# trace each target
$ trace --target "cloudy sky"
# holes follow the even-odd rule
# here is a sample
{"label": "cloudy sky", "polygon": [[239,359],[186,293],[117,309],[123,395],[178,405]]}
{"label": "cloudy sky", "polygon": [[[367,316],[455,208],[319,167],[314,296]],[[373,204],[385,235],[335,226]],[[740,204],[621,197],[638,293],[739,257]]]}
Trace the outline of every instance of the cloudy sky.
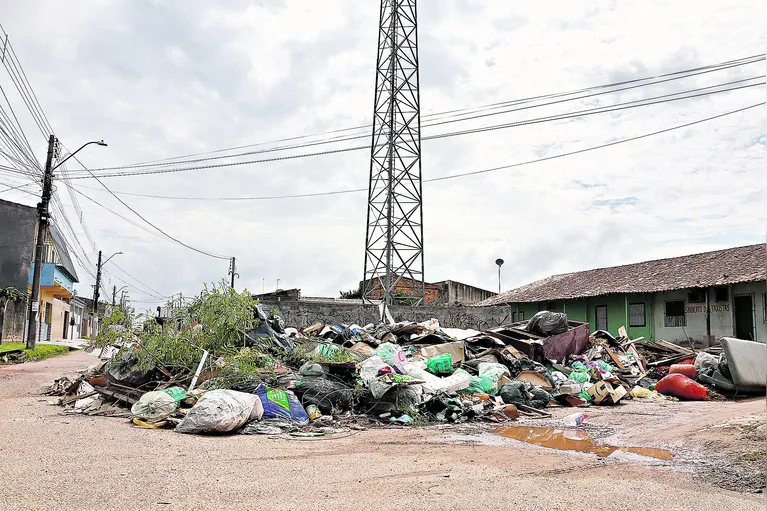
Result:
{"label": "cloudy sky", "polygon": [[[376,0],[148,1],[90,0],[0,1],[0,21],[57,136],[71,150],[85,141],[104,138],[109,148],[89,147],[78,155],[91,168],[113,167],[367,125],[371,122],[379,4]],[[426,281],[451,279],[490,289],[497,289],[496,258],[504,258],[503,287],[507,289],[552,274],[765,241],[765,106],[660,135],[569,157],[457,179],[423,184]],[[611,1],[511,2],[500,0],[421,0],[419,7],[422,116],[669,73],[766,52],[764,1]],[[121,195],[127,204],[169,234],[201,250],[238,258],[239,287],[256,291],[298,287],[306,296],[336,296],[362,279],[367,194],[351,193],[320,197],[246,201],[174,200]],[[423,177],[428,179],[552,156],[676,126],[766,101],[763,86],[657,105],[423,142]],[[116,192],[189,197],[269,196],[367,188],[370,151],[360,150],[290,160],[153,175],[104,178],[103,182]],[[113,262],[163,295],[196,293],[203,283],[225,278],[229,262],[207,257],[149,233],[78,195],[86,225],[104,254],[123,251]],[[765,61],[651,86],[425,129],[424,135],[526,120],[705,87],[765,75]],[[3,68],[0,79],[40,160],[44,156],[45,140],[32,122]],[[90,179],[72,181],[79,191],[139,225],[148,226]],[[231,159],[237,161],[308,153],[361,145],[359,140]],[[57,187],[70,219],[87,250],[89,246],[62,182]],[[131,296],[138,307],[157,303],[146,294],[131,288]],[[34,197],[10,191],[0,197],[34,205]],[[87,295],[92,283],[82,271],[79,292]],[[239,150],[252,151],[280,145],[268,144]],[[107,274],[108,285],[123,283]],[[119,270],[104,269],[126,280]]]}

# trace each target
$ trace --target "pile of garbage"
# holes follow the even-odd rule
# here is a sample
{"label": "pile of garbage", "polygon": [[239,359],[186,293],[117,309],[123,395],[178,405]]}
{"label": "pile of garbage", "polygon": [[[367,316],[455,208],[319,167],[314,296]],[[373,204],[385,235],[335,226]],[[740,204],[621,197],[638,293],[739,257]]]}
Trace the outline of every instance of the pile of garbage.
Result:
{"label": "pile of garbage", "polygon": [[318,323],[301,328],[286,328],[281,318],[257,305],[254,312],[258,319],[255,328],[241,332],[240,344],[214,354],[198,347],[200,360],[194,373],[174,370],[170,353],[151,353],[152,367],[136,362],[140,351],[149,349],[134,339],[122,340],[110,346],[109,355],[74,381],[57,380],[49,393],[59,396],[66,413],[128,417],[137,426],[148,428],[173,428],[180,433],[290,434],[297,436],[316,436],[363,428],[462,422],[473,420],[504,422],[523,416],[548,417],[547,406],[615,405],[625,400],[707,399],[707,389],[693,380],[719,360],[706,351],[665,369],[649,367],[641,344],[622,335],[618,339],[603,330],[589,334],[587,324],[568,320],[565,314],[543,311],[528,320],[483,331],[442,327],[436,319],[423,322],[393,322],[364,325],[327,325]]}

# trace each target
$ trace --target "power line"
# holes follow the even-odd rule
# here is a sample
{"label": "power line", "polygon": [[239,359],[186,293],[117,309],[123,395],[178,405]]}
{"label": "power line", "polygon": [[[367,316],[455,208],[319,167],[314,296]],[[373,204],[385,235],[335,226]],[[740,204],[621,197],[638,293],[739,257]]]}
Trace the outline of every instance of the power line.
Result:
{"label": "power line", "polygon": [[[217,160],[296,149],[369,138],[369,133],[341,138],[335,138],[293,145],[282,146],[228,155],[160,163],[151,163],[91,169],[92,171],[129,170],[143,168],[153,168],[158,167],[169,168],[175,165]],[[701,74],[713,72],[732,67],[758,62],[766,59],[761,59],[717,69],[703,71],[683,76],[677,76],[650,83],[646,83],[607,91],[598,92],[581,96],[505,110],[456,119],[424,124],[423,127],[430,127],[492,116],[548,106],[561,103],[594,97],[605,94],[611,94],[641,87],[645,87]],[[734,81],[712,86],[693,89],[686,92],[702,90],[753,80],[762,77],[758,76],[752,78]],[[673,94],[682,94],[682,92]]]}
{"label": "power line", "polygon": [[163,295],[162,293],[154,289],[141,281],[113,262],[113,265],[134,281],[141,285],[146,289],[147,289],[153,292],[147,294],[153,294],[164,299],[168,297],[167,295]]}
{"label": "power line", "polygon": [[[459,112],[480,111],[529,102],[536,100],[567,96],[596,90],[663,78],[676,76],[673,80],[680,79],[757,62],[765,60],[764,53],[713,64],[654,76],[622,81],[564,92],[535,96],[474,107],[446,111],[422,116],[423,120],[431,118]],[[290,137],[270,141],[238,146],[205,152],[201,152],[155,160],[140,162],[117,167],[100,168],[91,170],[108,170],[128,168],[137,168],[163,162],[202,155],[218,153],[282,142],[286,142],[326,135],[358,130],[362,129],[367,130],[372,126],[368,124],[347,128],[333,130],[315,134]],[[661,80],[648,84],[643,84],[636,87],[649,86],[671,80]],[[235,157],[243,154],[223,156],[225,157]],[[184,162],[177,161],[166,164],[175,164]],[[343,141],[349,139],[339,139],[331,142]],[[247,152],[243,155],[256,153]],[[293,148],[292,145],[285,148]],[[687,76],[677,76],[683,74]],[[610,91],[606,93],[618,92]]]}
{"label": "power line", "polygon": [[[735,110],[672,127],[591,147],[527,161],[486,169],[427,179],[422,180],[426,182],[434,182],[475,175],[557,159],[642,139],[680,129],[759,107],[765,105],[765,101]],[[369,188],[359,188],[304,194],[277,195],[269,196],[233,197],[185,197],[141,194],[126,192],[113,192],[117,194],[160,199],[185,200],[204,200],[208,201],[217,200],[231,201],[248,200],[263,200],[288,199],[336,195],[363,192],[367,192]]]}
{"label": "power line", "polygon": [[[647,106],[728,92],[746,88],[763,86],[762,82],[697,94],[688,93],[723,86],[722,84],[695,89],[649,98],[593,108],[584,110],[515,122],[422,137],[421,140],[431,140],[510,128],[546,122],[550,122]],[[143,171],[101,174],[100,178],[185,172],[204,169],[228,167],[288,160],[362,150],[369,150],[370,146],[354,146],[354,147],[270,158],[188,167],[141,170]],[[77,175],[69,179],[87,179],[88,176]],[[752,80],[756,78],[749,78],[744,81]],[[671,97],[687,94],[681,97]],[[91,177],[97,177],[91,173]]]}
{"label": "power line", "polygon": [[127,208],[147,224],[154,228],[168,238],[189,249],[207,256],[218,259],[230,259],[230,256],[219,255],[204,251],[191,246],[170,235],[159,227],[148,220],[114,193],[97,177],[75,156],[72,158],[79,163],[100,185],[116,199]]}

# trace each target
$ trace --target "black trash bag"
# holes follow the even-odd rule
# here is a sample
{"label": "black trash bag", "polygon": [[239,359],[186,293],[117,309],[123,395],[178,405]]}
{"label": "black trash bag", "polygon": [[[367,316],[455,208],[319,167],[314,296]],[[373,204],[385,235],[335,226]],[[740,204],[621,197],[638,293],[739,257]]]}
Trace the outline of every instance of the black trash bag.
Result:
{"label": "black trash bag", "polygon": [[529,370],[536,371],[551,381],[550,376],[545,366],[533,360],[527,359],[529,358],[518,359],[506,352],[502,352],[500,362],[508,368],[510,373],[510,378],[513,379],[517,377],[522,371]]}
{"label": "black trash bag", "polygon": [[525,328],[526,331],[540,335],[547,336],[560,334],[566,332],[569,328],[567,316],[565,313],[560,313],[545,311],[541,311],[532,316]]}
{"label": "black trash bag", "polygon": [[523,405],[539,409],[543,409],[552,399],[549,393],[527,382],[513,381],[503,385],[499,391],[499,395],[506,404],[513,404],[516,406]]}
{"label": "black trash bag", "polygon": [[534,386],[529,392],[532,396],[529,406],[538,409],[542,409],[546,407],[548,403],[552,400],[550,393],[538,387]]}
{"label": "black trash bag", "polygon": [[271,339],[276,346],[288,351],[292,351],[294,347],[293,343],[285,333],[283,328],[284,324],[280,318],[277,322],[272,316],[271,320],[263,308],[259,303],[256,307],[256,312],[259,320],[259,325],[247,333],[253,340],[267,339]]}
{"label": "black trash bag", "polygon": [[729,367],[727,359],[724,353],[721,353],[718,365],[718,369],[722,376],[723,376],[728,380],[733,381],[731,373]]}
{"label": "black trash bag", "polygon": [[119,356],[112,359],[107,363],[105,377],[109,383],[115,383],[129,387],[135,388],[139,388],[155,379],[156,374],[156,370],[151,370],[145,373],[133,370],[132,367],[138,362],[138,358],[132,353],[128,351],[123,351]]}
{"label": "black trash bag", "polygon": [[464,415],[464,410],[461,401],[457,398],[451,398],[443,394],[434,397],[428,401],[422,404],[421,409],[428,418],[441,422],[455,422],[461,419]]}
{"label": "black trash bag", "polygon": [[409,387],[394,387],[388,391],[380,398],[375,398],[369,389],[365,389],[361,394],[359,400],[359,405],[356,412],[366,415],[378,415],[389,412],[394,413],[402,413],[411,414],[416,412],[420,403],[420,395],[414,390]]}
{"label": "black trash bag", "polygon": [[338,414],[352,409],[354,398],[352,388],[337,380],[321,377],[304,377],[299,385],[292,389],[294,393],[299,399],[302,405],[306,407],[313,404],[317,406],[323,414]]}

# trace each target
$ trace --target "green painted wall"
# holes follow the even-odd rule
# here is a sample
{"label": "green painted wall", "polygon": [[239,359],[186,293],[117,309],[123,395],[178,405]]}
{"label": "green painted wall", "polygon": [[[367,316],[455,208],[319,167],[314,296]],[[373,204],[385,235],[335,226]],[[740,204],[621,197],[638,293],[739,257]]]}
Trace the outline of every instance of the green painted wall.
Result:
{"label": "green painted wall", "polygon": [[[554,312],[565,312],[570,320],[588,322],[592,331],[596,330],[596,306],[607,306],[607,330],[613,335],[617,337],[619,327],[625,326],[630,338],[644,337],[645,342],[653,339],[652,322],[653,303],[651,295],[641,294],[622,294],[620,295],[609,295],[569,300],[558,300],[550,302],[528,303],[513,304],[514,310],[523,311],[526,320],[540,310],[550,310]],[[629,327],[629,306],[633,303],[645,303],[645,326]]]}

